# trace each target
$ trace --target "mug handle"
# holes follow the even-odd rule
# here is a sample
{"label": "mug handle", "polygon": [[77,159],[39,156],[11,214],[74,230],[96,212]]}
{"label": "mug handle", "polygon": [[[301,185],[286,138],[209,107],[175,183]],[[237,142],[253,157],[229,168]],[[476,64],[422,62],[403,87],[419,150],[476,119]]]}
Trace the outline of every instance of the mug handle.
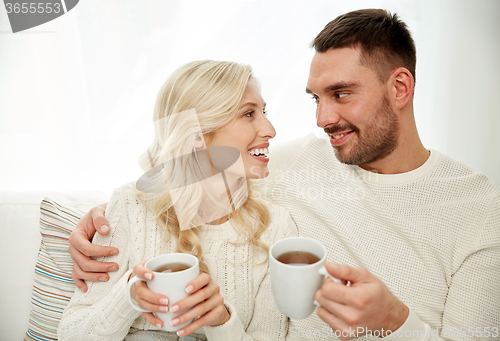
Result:
{"label": "mug handle", "polygon": [[325,266],[322,266],[319,270],[319,274],[325,276],[329,277],[332,280],[337,283],[342,283],[342,281],[341,280],[334,277],[329,274]]}
{"label": "mug handle", "polygon": [[[338,283],[342,283],[342,281],[341,280],[334,277],[329,274],[325,266],[322,266],[319,270],[319,275],[326,276],[333,280],[334,282]],[[321,305],[315,300],[314,299],[314,304],[319,307]]]}
{"label": "mug handle", "polygon": [[151,312],[151,311],[141,308],[132,298],[130,293],[131,287],[133,284],[139,281],[142,281],[146,283],[147,282],[143,279],[139,277],[136,276],[129,280],[127,287],[127,295],[129,302],[134,309],[141,312]]}

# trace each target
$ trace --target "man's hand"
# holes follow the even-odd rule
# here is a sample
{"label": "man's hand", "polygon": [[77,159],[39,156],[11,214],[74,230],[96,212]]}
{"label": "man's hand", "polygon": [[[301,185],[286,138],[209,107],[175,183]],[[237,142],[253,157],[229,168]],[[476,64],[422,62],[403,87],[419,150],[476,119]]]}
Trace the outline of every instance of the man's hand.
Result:
{"label": "man's hand", "polygon": [[[382,331],[385,337],[387,329],[394,332],[405,322],[409,314],[409,308],[389,291],[385,284],[379,279],[363,268],[354,268],[347,265],[327,263],[326,268],[331,275],[346,282],[350,281],[350,286],[334,282],[327,278],[321,289],[316,293],[315,298],[320,305],[317,310],[317,315],[334,330],[345,331],[339,339],[348,340],[365,334],[367,329],[373,331]],[[349,331],[361,331],[365,331],[354,335]]]}
{"label": "man's hand", "polygon": [[119,266],[115,263],[94,261],[89,257],[102,256],[112,256],[118,254],[119,249],[112,247],[93,245],[91,241],[97,230],[101,235],[109,234],[109,228],[108,223],[104,216],[106,204],[94,208],[82,218],[69,238],[70,245],[68,251],[73,260],[73,265],[72,278],[79,289],[85,292],[87,291],[87,286],[83,280],[94,281],[108,281],[109,277],[106,272],[111,271],[117,271]]}

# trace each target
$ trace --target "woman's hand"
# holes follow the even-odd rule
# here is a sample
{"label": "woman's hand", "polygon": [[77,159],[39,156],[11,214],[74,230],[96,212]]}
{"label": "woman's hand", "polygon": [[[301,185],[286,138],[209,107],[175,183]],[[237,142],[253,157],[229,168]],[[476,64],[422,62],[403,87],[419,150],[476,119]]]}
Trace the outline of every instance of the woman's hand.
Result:
{"label": "woman's hand", "polygon": [[218,285],[212,281],[211,277],[207,273],[202,273],[185,287],[189,296],[172,305],[171,310],[173,313],[187,309],[191,309],[170,321],[173,326],[180,325],[192,319],[197,318],[190,324],[176,333],[180,336],[184,336],[189,334],[204,326],[216,326],[221,325],[229,320],[230,315],[225,306],[223,298],[220,294],[220,289]]}
{"label": "woman's hand", "polygon": [[[152,312],[168,312],[168,298],[165,296],[151,291],[143,281],[140,281],[131,286],[131,296],[138,304],[141,307]],[[153,272],[145,267],[145,261],[134,266],[133,275],[137,276],[147,281],[153,280]],[[163,326],[163,322],[151,313],[144,313],[142,315],[150,323],[160,328]]]}

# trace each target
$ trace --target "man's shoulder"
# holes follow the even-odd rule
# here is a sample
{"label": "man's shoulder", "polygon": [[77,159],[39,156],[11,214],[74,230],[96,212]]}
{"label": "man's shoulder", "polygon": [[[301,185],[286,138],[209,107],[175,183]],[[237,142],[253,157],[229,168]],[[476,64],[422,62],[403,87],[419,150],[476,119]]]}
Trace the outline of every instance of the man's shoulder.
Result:
{"label": "man's shoulder", "polygon": [[469,166],[462,162],[458,161],[451,157],[441,153],[438,166],[433,173],[434,178],[444,183],[455,184],[455,185],[470,189],[471,193],[477,193],[486,194],[494,196],[500,196],[500,187],[497,185],[483,173]]}

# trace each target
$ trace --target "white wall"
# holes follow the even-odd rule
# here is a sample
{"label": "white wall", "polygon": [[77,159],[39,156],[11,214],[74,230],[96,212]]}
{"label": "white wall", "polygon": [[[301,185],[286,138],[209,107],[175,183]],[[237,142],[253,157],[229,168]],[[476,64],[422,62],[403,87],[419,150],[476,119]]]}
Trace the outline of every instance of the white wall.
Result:
{"label": "white wall", "polygon": [[418,54],[415,104],[418,127],[426,147],[439,150],[485,173],[500,185],[500,157],[497,151],[500,145],[500,105],[497,99],[500,87],[500,2],[496,0],[467,1],[463,0],[379,1],[296,0],[168,1],[118,1],[82,0],[72,11],[56,20],[22,33],[10,34],[5,7],[0,6],[0,190],[15,191],[40,190],[98,190],[111,193],[113,188],[138,178],[142,173],[137,165],[137,157],[149,144],[152,131],[152,109],[157,91],[172,70],[186,62],[205,58],[230,60],[250,64],[263,83],[263,94],[268,104],[271,119],[278,132],[275,142],[281,142],[313,132],[321,136],[322,130],[315,126],[315,105],[304,92],[312,51],[308,45],[325,24],[340,14],[357,8],[382,7],[398,13],[408,24],[416,41]]}

